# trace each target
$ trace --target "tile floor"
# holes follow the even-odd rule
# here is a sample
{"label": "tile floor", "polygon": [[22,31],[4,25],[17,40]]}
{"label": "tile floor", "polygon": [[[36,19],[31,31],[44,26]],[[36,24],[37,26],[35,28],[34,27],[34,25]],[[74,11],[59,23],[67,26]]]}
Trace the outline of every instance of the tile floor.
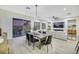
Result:
{"label": "tile floor", "polygon": [[[22,37],[20,37],[12,39],[8,41],[11,52],[9,53],[18,54],[47,54],[47,46],[43,46],[41,50],[39,50],[36,46],[34,50],[33,49],[32,45],[28,46],[27,42],[24,35],[23,37]],[[75,44],[76,46],[77,41],[69,40],[66,41],[58,39],[52,38],[52,47],[53,45],[52,49],[50,44],[49,46],[49,50],[48,54],[75,54],[76,53],[75,48]]]}

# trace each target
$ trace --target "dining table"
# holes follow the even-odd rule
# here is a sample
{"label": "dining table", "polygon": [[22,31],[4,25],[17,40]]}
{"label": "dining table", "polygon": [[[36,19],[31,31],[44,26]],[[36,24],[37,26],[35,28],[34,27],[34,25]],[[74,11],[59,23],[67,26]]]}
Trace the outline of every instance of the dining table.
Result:
{"label": "dining table", "polygon": [[50,35],[52,35],[51,31],[50,33],[42,34],[44,33],[34,32],[29,32],[28,34],[35,36],[33,37],[37,39],[38,39],[40,44],[39,45],[39,49],[41,49],[41,41],[45,40],[47,39],[43,39],[49,36]]}

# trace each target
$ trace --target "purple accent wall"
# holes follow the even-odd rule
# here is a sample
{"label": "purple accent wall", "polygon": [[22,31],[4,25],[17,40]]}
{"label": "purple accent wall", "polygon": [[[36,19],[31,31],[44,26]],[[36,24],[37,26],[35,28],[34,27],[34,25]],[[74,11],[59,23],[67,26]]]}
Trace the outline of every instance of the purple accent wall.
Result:
{"label": "purple accent wall", "polygon": [[25,20],[21,19],[13,18],[13,26],[21,26],[25,24],[23,23],[27,23],[31,21],[28,20]]}
{"label": "purple accent wall", "polygon": [[[22,19],[14,18],[13,19],[13,37],[17,37],[25,35],[24,31],[23,33],[23,28],[24,24],[28,25],[26,26],[31,25],[31,21]],[[28,28],[29,27],[26,27],[26,31]],[[30,32],[30,29],[29,30]]]}

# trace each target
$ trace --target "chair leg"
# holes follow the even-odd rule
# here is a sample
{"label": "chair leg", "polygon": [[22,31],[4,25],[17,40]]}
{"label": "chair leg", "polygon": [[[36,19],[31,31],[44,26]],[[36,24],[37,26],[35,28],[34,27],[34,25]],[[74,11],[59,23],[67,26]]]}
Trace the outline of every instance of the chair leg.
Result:
{"label": "chair leg", "polygon": [[76,45],[75,49],[76,51],[77,46],[78,48],[79,40]]}
{"label": "chair leg", "polygon": [[41,51],[41,43],[40,41],[39,48]]}
{"label": "chair leg", "polygon": [[31,45],[31,43],[32,42],[28,41],[28,45]]}
{"label": "chair leg", "polygon": [[51,50],[52,48],[52,43],[51,45]]}
{"label": "chair leg", "polygon": [[8,49],[8,55],[10,52],[9,47]]}
{"label": "chair leg", "polygon": [[48,52],[48,44],[47,46],[47,54]]}
{"label": "chair leg", "polygon": [[33,51],[35,49],[34,46],[34,42],[33,45]]}
{"label": "chair leg", "polygon": [[76,53],[77,54],[79,50],[79,45],[77,50]]}

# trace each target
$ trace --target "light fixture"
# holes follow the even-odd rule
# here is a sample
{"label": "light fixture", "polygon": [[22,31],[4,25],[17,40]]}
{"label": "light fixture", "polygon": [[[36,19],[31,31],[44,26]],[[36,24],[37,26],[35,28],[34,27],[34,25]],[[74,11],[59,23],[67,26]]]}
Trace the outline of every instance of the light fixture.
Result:
{"label": "light fixture", "polygon": [[35,14],[36,20],[39,20],[40,16],[38,16],[38,5],[35,5]]}
{"label": "light fixture", "polygon": [[26,8],[25,8],[27,13],[26,14],[26,15],[31,16],[31,10],[30,12],[31,8],[32,7],[26,6]]}
{"label": "light fixture", "polygon": [[35,5],[36,9],[36,20],[37,18],[37,5]]}
{"label": "light fixture", "polygon": [[68,10],[66,9],[68,8],[63,8],[64,11]]}
{"label": "light fixture", "polygon": [[56,20],[61,19],[59,17],[55,16],[51,17]]}
{"label": "light fixture", "polygon": [[26,9],[30,9],[30,7],[26,7]]}

